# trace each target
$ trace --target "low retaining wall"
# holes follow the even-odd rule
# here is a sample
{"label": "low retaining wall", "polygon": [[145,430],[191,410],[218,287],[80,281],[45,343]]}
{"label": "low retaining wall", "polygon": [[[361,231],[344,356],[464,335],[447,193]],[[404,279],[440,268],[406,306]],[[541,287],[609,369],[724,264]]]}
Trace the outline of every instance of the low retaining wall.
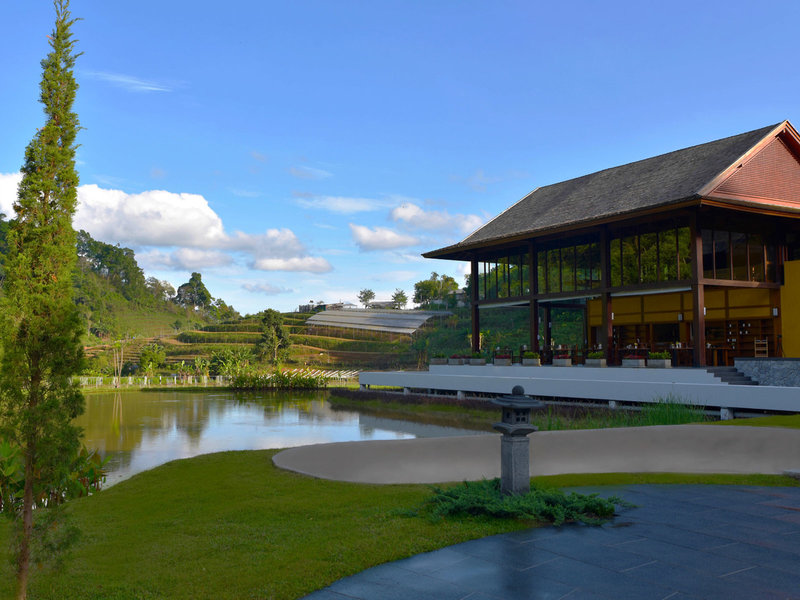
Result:
{"label": "low retaining wall", "polygon": [[748,358],[736,357],[734,360],[736,369],[761,385],[770,386],[793,387],[800,387],[800,359],[794,358]]}

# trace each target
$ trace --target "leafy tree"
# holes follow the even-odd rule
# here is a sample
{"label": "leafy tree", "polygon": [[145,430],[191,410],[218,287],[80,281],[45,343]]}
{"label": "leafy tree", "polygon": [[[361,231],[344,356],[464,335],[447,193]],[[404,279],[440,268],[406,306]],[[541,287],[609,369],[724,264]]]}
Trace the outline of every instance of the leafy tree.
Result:
{"label": "leafy tree", "polygon": [[203,309],[209,306],[213,298],[203,283],[201,277],[201,273],[193,272],[188,282],[179,286],[175,298],[175,302],[179,305],[186,308],[199,308]]}
{"label": "leafy tree", "polygon": [[6,215],[0,212],[0,287],[2,286],[2,282],[4,278],[4,270],[5,256],[8,252],[7,241],[7,237],[9,226],[9,221],[4,220]]}
{"label": "leafy tree", "polygon": [[147,290],[153,297],[156,301],[166,301],[171,299],[177,294],[174,288],[167,280],[159,280],[155,277],[148,277],[145,281],[145,286]]}
{"label": "leafy tree", "polygon": [[241,318],[241,315],[236,311],[234,307],[225,303],[221,298],[217,298],[208,308],[208,315],[217,321],[229,321]]}
{"label": "leafy tree", "polygon": [[406,305],[408,301],[408,298],[404,291],[400,289],[396,289],[395,293],[392,296],[392,300],[394,303],[396,308],[403,309]]}
{"label": "leafy tree", "polygon": [[0,367],[0,434],[21,449],[24,466],[24,485],[20,510],[16,514],[22,525],[16,556],[17,598],[26,598],[34,533],[34,520],[46,519],[55,502],[48,502],[54,495],[49,493],[70,477],[70,469],[80,449],[80,431],[71,421],[84,411],[83,395],[70,378],[82,368],[81,321],[72,298],[72,272],[76,261],[75,248],[76,239],[71,221],[76,208],[78,177],[75,168],[75,138],[79,125],[77,116],[72,110],[77,86],[72,73],[76,57],[71,30],[75,20],[70,17],[68,0],[55,0],[56,23],[49,41],[51,50],[41,64],[43,70],[40,99],[44,106],[46,122],[36,133],[26,149],[21,181],[14,207],[17,217],[9,232],[0,333],[3,351]]}
{"label": "leafy tree", "polygon": [[166,364],[166,351],[164,347],[157,343],[152,343],[143,347],[140,351],[139,365],[141,370],[151,377],[156,369]]}
{"label": "leafy tree", "polygon": [[416,304],[425,305],[429,305],[435,303],[443,303],[449,294],[458,290],[458,285],[455,279],[446,275],[440,276],[434,271],[429,279],[415,283],[413,300]]}
{"label": "leafy tree", "polygon": [[280,313],[273,309],[268,309],[264,311],[261,322],[262,328],[262,335],[256,346],[256,351],[260,359],[266,359],[273,363],[278,361],[279,356],[286,353],[290,345],[289,337],[283,325],[283,319]]}
{"label": "leafy tree", "polygon": [[363,304],[366,309],[370,302],[375,299],[375,294],[373,290],[369,289],[364,289],[359,292],[358,297],[359,301]]}
{"label": "leafy tree", "polygon": [[95,240],[86,232],[82,230],[77,233],[77,248],[79,263],[82,268],[87,268],[107,279],[122,296],[128,300],[145,300],[147,289],[143,271],[138,265],[133,250]]}

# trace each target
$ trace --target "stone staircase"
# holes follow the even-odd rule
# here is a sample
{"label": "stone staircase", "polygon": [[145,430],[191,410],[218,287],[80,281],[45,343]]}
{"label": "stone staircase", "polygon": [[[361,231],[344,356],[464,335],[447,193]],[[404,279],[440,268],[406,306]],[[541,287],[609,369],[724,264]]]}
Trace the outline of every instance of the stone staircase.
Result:
{"label": "stone staircase", "polygon": [[724,383],[731,385],[747,385],[754,386],[758,385],[758,382],[752,380],[750,377],[743,374],[734,367],[724,366],[726,367],[708,367],[706,370]]}

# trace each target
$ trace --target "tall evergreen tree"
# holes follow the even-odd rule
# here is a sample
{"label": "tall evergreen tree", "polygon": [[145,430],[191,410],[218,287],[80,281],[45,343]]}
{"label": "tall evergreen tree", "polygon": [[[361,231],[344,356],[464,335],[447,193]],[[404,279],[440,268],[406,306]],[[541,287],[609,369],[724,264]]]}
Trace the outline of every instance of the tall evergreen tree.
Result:
{"label": "tall evergreen tree", "polygon": [[17,216],[8,233],[8,251],[0,327],[3,353],[0,362],[0,434],[22,448],[25,480],[21,513],[21,533],[17,554],[18,598],[25,598],[30,568],[35,506],[37,520],[59,501],[53,493],[69,475],[69,466],[79,450],[79,430],[71,421],[84,410],[83,396],[70,379],[82,366],[81,323],[71,296],[76,240],[71,221],[76,207],[78,178],[75,168],[76,134],[79,128],[78,118],[72,109],[77,87],[73,74],[76,57],[71,29],[75,21],[69,13],[69,0],[55,0],[56,23],[49,41],[51,50],[41,64],[43,71],[40,87],[46,120],[26,149],[21,181],[14,207]]}

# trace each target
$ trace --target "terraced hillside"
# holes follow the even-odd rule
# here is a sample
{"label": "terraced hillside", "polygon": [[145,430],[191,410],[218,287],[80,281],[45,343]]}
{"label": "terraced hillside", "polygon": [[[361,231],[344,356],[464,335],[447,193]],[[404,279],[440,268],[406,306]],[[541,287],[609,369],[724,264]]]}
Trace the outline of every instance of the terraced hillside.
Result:
{"label": "terraced hillside", "polygon": [[[408,368],[416,365],[416,355],[412,350],[410,340],[389,341],[377,339],[357,339],[358,331],[352,331],[328,335],[312,335],[307,333],[306,320],[310,315],[295,313],[283,314],[285,328],[289,334],[291,345],[287,366],[310,366],[340,369],[371,369]],[[140,350],[146,344],[157,342],[165,347],[168,369],[183,362],[190,365],[198,357],[210,359],[213,353],[227,348],[244,347],[253,349],[261,335],[261,325],[258,317],[250,317],[235,322],[206,325],[198,329],[165,335],[138,338],[125,343],[125,361],[138,364]],[[87,356],[111,355],[111,344],[106,344],[87,349]]]}

